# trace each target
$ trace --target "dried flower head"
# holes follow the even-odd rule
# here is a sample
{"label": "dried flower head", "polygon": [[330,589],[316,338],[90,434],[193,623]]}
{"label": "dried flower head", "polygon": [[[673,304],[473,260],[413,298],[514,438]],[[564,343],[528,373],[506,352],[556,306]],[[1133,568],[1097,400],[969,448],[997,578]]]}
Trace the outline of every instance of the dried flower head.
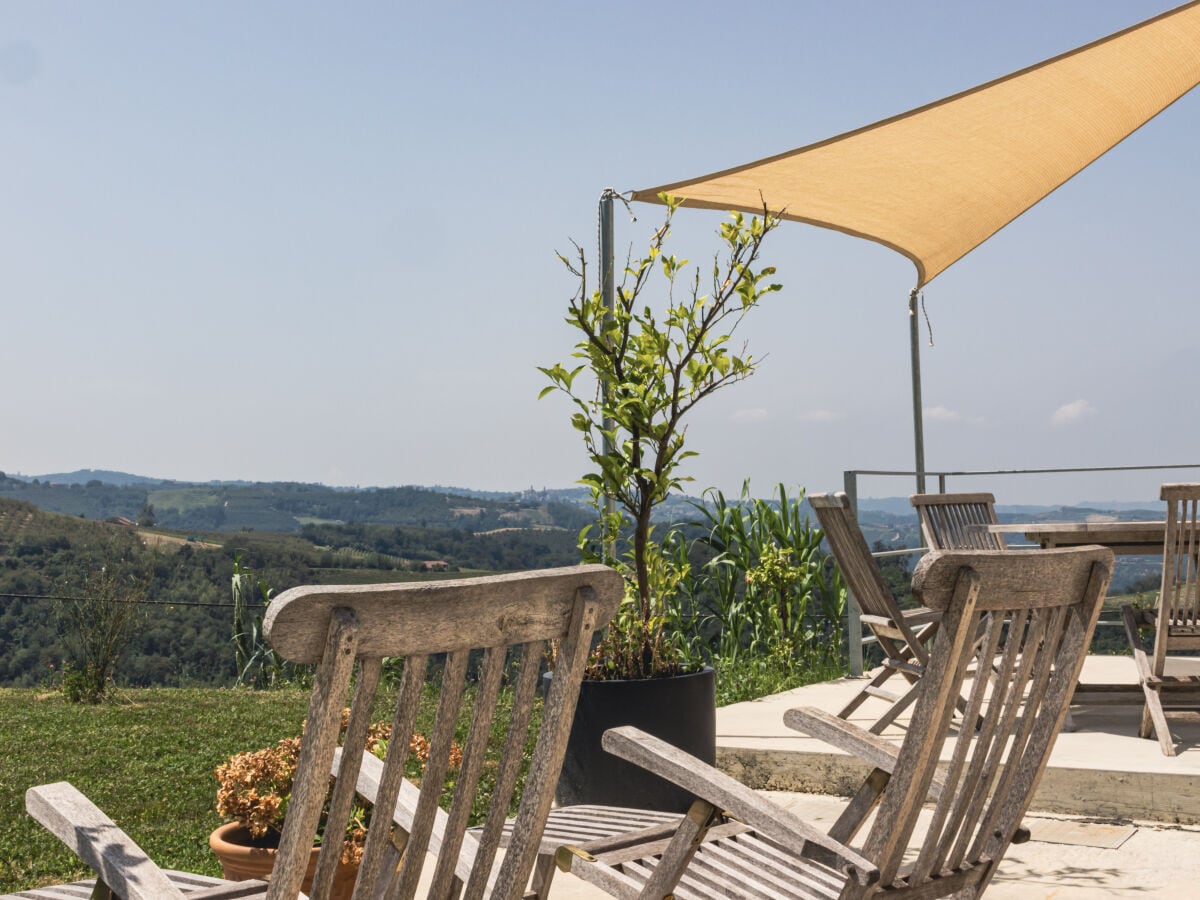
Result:
{"label": "dried flower head", "polygon": [[[236,754],[214,771],[218,784],[216,809],[220,814],[243,825],[255,840],[270,845],[277,843],[287,812],[300,753],[301,737],[289,737],[281,740],[271,747]],[[371,806],[358,797],[352,808],[341,855],[342,863],[355,863],[361,860],[371,813]],[[376,722],[369,727],[365,749],[382,758],[386,753],[392,730],[389,722]],[[428,760],[431,744],[422,734],[414,733],[410,742],[410,753],[423,766]],[[448,756],[449,767],[453,770],[462,767],[462,752],[457,743],[452,741]],[[344,710],[342,722],[343,737],[350,710]]]}

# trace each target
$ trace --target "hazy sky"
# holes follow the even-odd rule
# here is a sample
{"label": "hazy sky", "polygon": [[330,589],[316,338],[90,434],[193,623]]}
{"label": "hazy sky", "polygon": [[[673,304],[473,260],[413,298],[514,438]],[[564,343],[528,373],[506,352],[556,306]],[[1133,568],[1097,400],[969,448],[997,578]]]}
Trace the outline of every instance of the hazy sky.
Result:
{"label": "hazy sky", "polygon": [[[587,468],[565,397],[536,398],[545,381],[535,367],[568,358],[574,337],[562,320],[574,283],[553,255],[575,240],[594,253],[597,197],[607,185],[625,191],[695,176],[822,139],[1000,76],[1166,10],[1171,0],[1009,0],[1003,4],[879,1],[502,3],[119,2],[99,4],[6,0],[0,22],[0,272],[3,312],[0,470],[33,474],[90,467],[183,479],[295,480],[343,485],[444,484],[499,489],[570,486]],[[923,348],[927,465],[931,470],[1131,465],[1200,462],[1194,389],[1197,328],[1200,95],[1191,94],[932,283],[925,294],[936,346]],[[785,287],[748,320],[742,336],[765,361],[756,377],[717,396],[690,423],[692,493],[712,484],[735,492],[744,477],[764,496],[778,480],[817,491],[841,488],[843,470],[912,468],[907,295],[916,278],[912,263],[879,245],[786,222],[765,247]],[[1161,480],[1200,480],[1196,472],[952,481],[950,487],[991,489],[1004,501],[1156,498]],[[720,214],[684,211],[676,221],[675,253],[710,260]],[[619,212],[617,246],[640,248],[661,220],[661,207],[635,205],[636,224]],[[863,496],[908,494],[909,479],[869,479]]]}

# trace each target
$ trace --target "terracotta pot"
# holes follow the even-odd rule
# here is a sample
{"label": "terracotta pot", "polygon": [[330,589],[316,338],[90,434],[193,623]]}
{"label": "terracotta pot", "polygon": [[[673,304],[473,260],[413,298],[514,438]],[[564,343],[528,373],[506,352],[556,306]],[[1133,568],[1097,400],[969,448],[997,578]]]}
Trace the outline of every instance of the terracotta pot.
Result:
{"label": "terracotta pot", "polygon": [[[235,821],[218,827],[209,837],[209,845],[221,863],[224,878],[234,881],[261,879],[270,874],[274,867],[277,850],[273,848],[256,847],[247,829]],[[358,864],[347,865],[339,862],[329,900],[350,900],[358,872]],[[301,891],[309,892],[317,861],[319,848],[313,847]]]}

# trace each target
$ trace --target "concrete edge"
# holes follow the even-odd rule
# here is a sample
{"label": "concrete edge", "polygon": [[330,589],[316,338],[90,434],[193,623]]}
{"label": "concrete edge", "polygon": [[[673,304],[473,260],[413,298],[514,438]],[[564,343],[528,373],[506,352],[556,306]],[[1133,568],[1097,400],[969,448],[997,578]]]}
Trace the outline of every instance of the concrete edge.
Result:
{"label": "concrete edge", "polygon": [[[1189,774],[1141,773],[1071,768],[1046,768],[1029,811],[1125,821],[1145,820],[1169,824],[1200,825],[1200,780]],[[718,746],[717,766],[752,789],[851,796],[870,772],[870,766],[857,759],[843,754],[802,751],[768,750]]]}

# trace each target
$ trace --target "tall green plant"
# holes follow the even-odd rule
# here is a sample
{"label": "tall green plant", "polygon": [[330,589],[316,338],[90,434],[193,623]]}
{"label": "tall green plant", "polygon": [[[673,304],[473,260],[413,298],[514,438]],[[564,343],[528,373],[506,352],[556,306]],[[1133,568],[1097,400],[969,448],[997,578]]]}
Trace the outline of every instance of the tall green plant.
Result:
{"label": "tall green plant", "polygon": [[239,553],[235,558],[231,585],[234,604],[233,623],[233,638],[237,676],[235,686],[271,687],[285,679],[288,671],[287,663],[277,655],[263,635],[263,623],[272,592],[265,580],[256,580],[253,571],[241,564],[242,557]]}
{"label": "tall green plant", "polygon": [[836,569],[820,546],[824,534],[802,515],[803,488],[793,499],[783,484],[777,485],[775,499],[751,498],[748,480],[737,500],[731,503],[719,489],[707,490],[704,503],[693,504],[703,519],[695,524],[705,529],[700,541],[716,552],[698,578],[699,590],[709,603],[707,632],[713,653],[729,666],[745,656],[764,656],[783,652],[801,661],[816,654],[837,656],[840,620],[847,595]]}
{"label": "tall green plant", "polygon": [[[680,472],[680,464],[697,453],[685,449],[684,417],[706,397],[753,374],[758,362],[745,351],[730,350],[731,337],[746,314],[780,285],[768,282],[775,268],[758,265],[762,242],[779,221],[764,212],[762,218],[733,213],[720,229],[724,252],[713,261],[710,293],[702,293],[699,268],[685,281],[689,262],[665,251],[671,221],[680,201],[661,195],[669,210],[663,226],[655,232],[646,255],[627,264],[616,292],[615,309],[608,309],[600,290],[591,286],[584,251],[576,244],[576,260],[558,257],[579,283],[565,320],[580,334],[571,358],[582,361],[571,368],[558,363],[540,369],[550,381],[540,397],[560,390],[575,404],[572,425],[580,433],[593,468],[580,481],[590,488],[601,526],[580,536],[583,544],[627,543],[614,562],[627,565],[632,578],[631,609],[624,620],[639,647],[626,657],[631,667],[613,666],[614,677],[646,677],[678,670],[679,658],[664,641],[664,629],[657,627],[671,598],[654,594],[651,562],[663,555],[651,536],[652,511],[688,478]],[[641,298],[657,268],[666,280],[666,302],[659,313]],[[612,497],[619,511],[608,515],[604,510],[604,497]]]}
{"label": "tall green plant", "polygon": [[99,703],[108,698],[113,688],[120,659],[145,615],[144,601],[149,593],[154,574],[155,555],[113,542],[104,549],[101,564],[87,572],[81,583],[67,588],[71,595],[59,601],[59,613],[66,630],[65,642],[73,657],[62,677],[62,689],[65,697],[72,702]]}

